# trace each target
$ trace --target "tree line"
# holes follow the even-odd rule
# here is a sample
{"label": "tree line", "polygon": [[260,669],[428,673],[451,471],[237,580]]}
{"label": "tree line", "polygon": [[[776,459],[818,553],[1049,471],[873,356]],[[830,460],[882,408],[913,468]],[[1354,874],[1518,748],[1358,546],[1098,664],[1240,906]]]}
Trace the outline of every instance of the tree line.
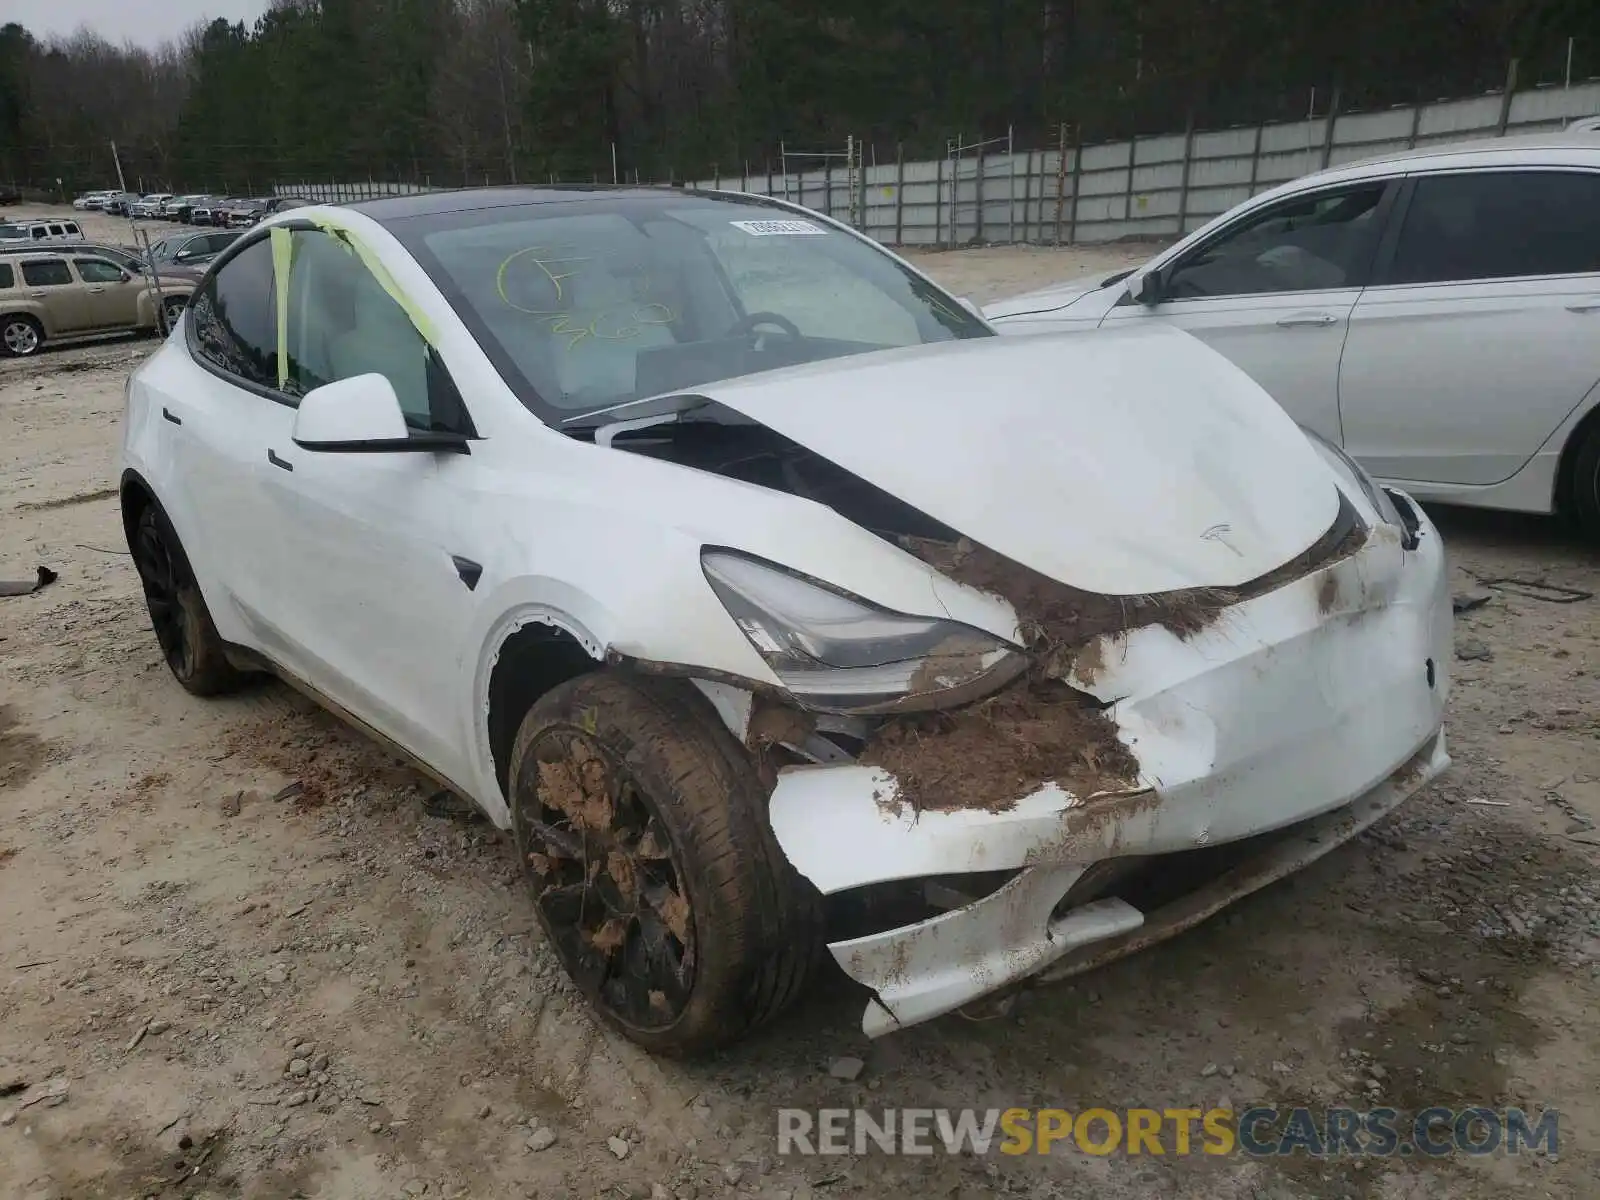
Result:
{"label": "tree line", "polygon": [[1021,146],[1053,146],[1063,122],[1083,141],[1323,115],[1336,94],[1345,111],[1473,94],[1501,86],[1515,56],[1522,87],[1600,73],[1600,4],[1592,0],[1157,0],[455,0],[276,0],[253,25],[214,20],[157,49],[112,45],[87,30],[67,39],[39,39],[17,24],[0,25],[0,181],[65,191],[115,184],[109,144],[115,140],[130,187],[261,191],[278,181],[376,179],[454,184],[613,178],[678,179],[763,170],[781,147],[838,151],[852,134],[881,155],[940,156],[949,138],[1015,134]]}

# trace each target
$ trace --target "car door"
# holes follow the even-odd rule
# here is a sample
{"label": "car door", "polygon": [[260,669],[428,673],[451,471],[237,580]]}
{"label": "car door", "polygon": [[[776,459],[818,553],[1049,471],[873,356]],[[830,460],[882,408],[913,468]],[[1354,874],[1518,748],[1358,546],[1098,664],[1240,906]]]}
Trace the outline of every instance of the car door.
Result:
{"label": "car door", "polygon": [[1158,270],[1159,302],[1143,305],[1126,296],[1105,316],[1103,329],[1151,319],[1174,325],[1197,336],[1250,374],[1299,422],[1336,441],[1340,440],[1338,374],[1349,318],[1364,285],[1399,182],[1380,179],[1320,188],[1278,200],[1250,211]]}
{"label": "car door", "polygon": [[65,257],[32,257],[19,264],[26,297],[41,303],[48,315],[53,333],[57,335],[82,333],[93,328],[87,290],[71,270]]}
{"label": "car door", "polygon": [[[304,451],[286,437],[274,444],[273,482],[281,526],[274,535],[273,563],[281,625],[290,638],[288,667],[314,687],[451,778],[468,778],[461,698],[445,684],[459,675],[464,633],[472,624],[473,594],[453,556],[463,545],[452,522],[462,506],[452,498],[472,460],[459,454]],[[318,386],[374,371],[394,385],[409,427],[470,433],[470,425],[444,365],[405,312],[343,241],[329,232],[296,228],[290,235],[293,261],[288,279],[285,390],[297,397]]]}
{"label": "car door", "polygon": [[90,329],[129,329],[137,326],[139,298],[144,285],[142,280],[132,277],[108,261],[97,258],[75,257],[71,262],[83,286]]}
{"label": "car door", "polygon": [[184,494],[183,510],[196,515],[197,528],[179,532],[217,579],[221,596],[206,596],[209,604],[226,603],[232,616],[247,629],[249,643],[269,653],[283,639],[273,618],[278,584],[271,574],[270,551],[279,531],[266,490],[267,448],[288,439],[294,411],[276,392],[278,340],[272,251],[264,237],[241,251],[214,273],[191,301],[186,322],[186,345],[195,367],[162,392],[163,416],[173,427],[175,470],[167,486]]}
{"label": "car door", "polygon": [[1384,244],[1372,284],[1355,306],[1339,382],[1347,449],[1377,476],[1392,480],[1475,485],[1495,484],[1514,476],[1600,380],[1600,172],[1523,168],[1417,174],[1407,186],[1394,231]]}

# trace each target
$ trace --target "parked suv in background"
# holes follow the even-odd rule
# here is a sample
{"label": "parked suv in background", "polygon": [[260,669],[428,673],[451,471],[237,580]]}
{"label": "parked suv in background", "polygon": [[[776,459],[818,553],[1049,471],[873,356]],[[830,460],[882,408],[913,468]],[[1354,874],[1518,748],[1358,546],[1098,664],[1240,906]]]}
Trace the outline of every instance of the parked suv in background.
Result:
{"label": "parked suv in background", "polygon": [[309,200],[296,197],[281,196],[263,198],[249,201],[228,211],[228,222],[230,226],[247,226],[255,224],[271,215],[313,203]]}
{"label": "parked suv in background", "polygon": [[0,248],[13,248],[13,244],[40,242],[80,242],[86,239],[80,227],[75,221],[58,219],[25,219],[16,221],[0,223]]}
{"label": "parked suv in background", "polygon": [[220,197],[209,197],[206,201],[195,205],[192,209],[190,215],[191,222],[196,225],[226,226],[225,211],[232,206],[248,203],[245,198],[235,197],[224,198]]}
{"label": "parked suv in background", "polygon": [[0,355],[25,356],[37,353],[45,343],[121,332],[168,329],[182,313],[196,284],[192,279],[160,274],[160,298],[147,279],[120,266],[108,258],[75,250],[53,253],[37,251],[0,252]]}

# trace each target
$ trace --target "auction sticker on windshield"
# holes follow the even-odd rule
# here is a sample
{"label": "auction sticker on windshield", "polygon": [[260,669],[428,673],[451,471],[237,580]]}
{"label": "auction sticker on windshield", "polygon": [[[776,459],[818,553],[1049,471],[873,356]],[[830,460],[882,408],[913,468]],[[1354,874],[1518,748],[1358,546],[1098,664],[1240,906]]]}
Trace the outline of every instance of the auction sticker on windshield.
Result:
{"label": "auction sticker on windshield", "polygon": [[821,235],[828,232],[823,228],[805,219],[734,220],[731,224],[754,236],[780,236]]}

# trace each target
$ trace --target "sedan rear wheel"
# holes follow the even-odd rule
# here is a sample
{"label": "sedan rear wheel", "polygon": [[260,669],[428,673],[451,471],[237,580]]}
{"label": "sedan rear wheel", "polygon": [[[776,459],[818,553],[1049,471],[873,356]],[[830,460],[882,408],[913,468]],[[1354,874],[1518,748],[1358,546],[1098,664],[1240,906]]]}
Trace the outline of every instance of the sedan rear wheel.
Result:
{"label": "sedan rear wheel", "polygon": [[1568,500],[1571,514],[1582,531],[1595,541],[1600,542],[1600,419],[1593,419],[1573,453],[1568,480]]}
{"label": "sedan rear wheel", "polygon": [[0,318],[0,353],[13,357],[29,356],[38,352],[44,341],[43,331],[38,321],[27,315],[15,314]]}
{"label": "sedan rear wheel", "polygon": [[509,782],[514,836],[538,918],[557,957],[593,1007],[624,1035],[652,1052],[684,1057],[714,1050],[781,1012],[802,990],[817,943],[817,898],[782,856],[767,824],[765,794],[752,765],[699,695],[686,684],[599,671],[562,684],[537,701],[522,722],[512,753]]}

